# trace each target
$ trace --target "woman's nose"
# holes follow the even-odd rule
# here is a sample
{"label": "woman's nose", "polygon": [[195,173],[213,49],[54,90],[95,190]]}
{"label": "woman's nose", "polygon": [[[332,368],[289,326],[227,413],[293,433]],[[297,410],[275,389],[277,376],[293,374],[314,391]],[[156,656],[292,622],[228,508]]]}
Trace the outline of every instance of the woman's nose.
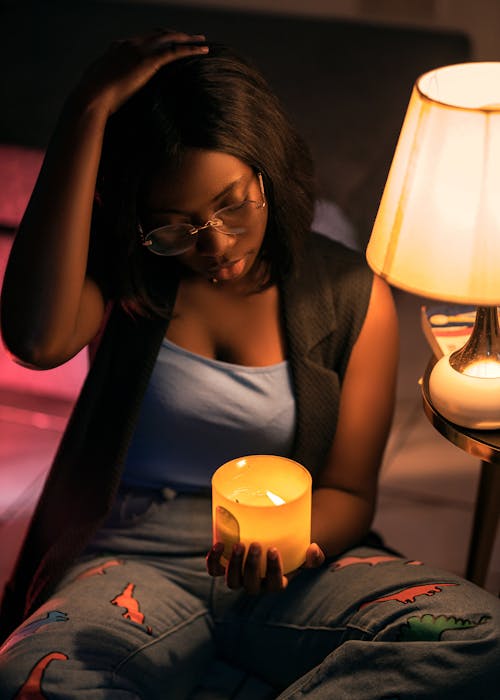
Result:
{"label": "woman's nose", "polygon": [[231,237],[224,234],[216,227],[212,226],[208,226],[197,233],[196,249],[199,254],[209,257],[218,257],[224,253],[231,244],[230,239]]}

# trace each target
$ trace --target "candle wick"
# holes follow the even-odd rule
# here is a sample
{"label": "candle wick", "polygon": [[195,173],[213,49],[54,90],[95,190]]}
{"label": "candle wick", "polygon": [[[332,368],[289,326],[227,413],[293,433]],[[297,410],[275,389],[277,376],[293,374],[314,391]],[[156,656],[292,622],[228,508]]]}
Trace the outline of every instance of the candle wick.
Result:
{"label": "candle wick", "polygon": [[281,505],[285,503],[285,500],[276,494],[268,490],[266,493],[267,497],[271,500],[274,505]]}

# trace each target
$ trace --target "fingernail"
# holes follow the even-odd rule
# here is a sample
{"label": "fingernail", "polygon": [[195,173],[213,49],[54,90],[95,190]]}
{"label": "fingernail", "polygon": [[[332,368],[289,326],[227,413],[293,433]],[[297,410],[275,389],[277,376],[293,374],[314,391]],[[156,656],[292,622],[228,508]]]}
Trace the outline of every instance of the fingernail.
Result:
{"label": "fingernail", "polygon": [[278,559],[278,552],[276,548],[272,548],[268,550],[268,558],[274,561]]}
{"label": "fingernail", "polygon": [[260,546],[256,544],[252,544],[250,547],[249,552],[250,555],[255,556],[259,554],[260,554]]}

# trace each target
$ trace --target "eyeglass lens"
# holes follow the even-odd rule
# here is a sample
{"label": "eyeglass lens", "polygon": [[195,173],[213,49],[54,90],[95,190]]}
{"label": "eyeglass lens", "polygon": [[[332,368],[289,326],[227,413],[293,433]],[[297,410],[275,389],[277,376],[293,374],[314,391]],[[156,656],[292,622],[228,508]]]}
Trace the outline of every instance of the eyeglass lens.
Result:
{"label": "eyeglass lens", "polygon": [[[194,245],[199,234],[199,230],[187,224],[182,225],[170,225],[158,228],[152,231],[146,236],[146,240],[151,242],[148,247],[152,252],[162,255],[175,255],[186,251]],[[254,210],[259,206],[257,202],[247,201],[238,205],[225,208],[214,213],[208,225],[222,233],[229,235],[241,235],[245,233]],[[204,229],[207,225],[199,228]]]}
{"label": "eyeglass lens", "polygon": [[252,217],[255,211],[266,206],[262,177],[261,173],[257,173],[262,199],[260,203],[253,200],[246,200],[240,203],[223,208],[214,213],[211,219],[202,226],[194,227],[188,224],[170,225],[162,226],[152,230],[143,238],[143,244],[148,247],[149,251],[159,255],[168,256],[180,254],[195,245],[199,232],[207,228],[213,228],[226,235],[239,235],[244,234],[251,223]]}

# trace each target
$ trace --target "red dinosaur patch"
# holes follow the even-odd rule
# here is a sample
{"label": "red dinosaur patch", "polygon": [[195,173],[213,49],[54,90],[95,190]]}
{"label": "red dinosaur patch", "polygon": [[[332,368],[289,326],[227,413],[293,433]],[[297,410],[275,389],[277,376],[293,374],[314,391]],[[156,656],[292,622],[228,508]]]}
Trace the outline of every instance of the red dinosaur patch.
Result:
{"label": "red dinosaur patch", "polygon": [[[125,608],[125,612],[121,614],[124,618],[141,625],[144,625],[145,616],[140,610],[140,606],[138,601],[133,595],[135,587],[135,584],[129,583],[120,594],[110,601],[113,604]],[[151,635],[152,631],[150,626],[146,626],[147,633]]]}
{"label": "red dinosaur patch", "polygon": [[54,660],[68,660],[68,656],[59,652],[51,652],[39,660],[31,670],[27,679],[16,695],[12,700],[48,700],[42,691],[41,685],[46,668]]}
{"label": "red dinosaur patch", "polygon": [[114,559],[103,563],[97,566],[87,569],[77,576],[75,580],[79,580],[96,575],[105,575],[108,568],[124,565],[121,561]]}
{"label": "red dinosaur patch", "polygon": [[350,566],[358,564],[367,564],[371,566],[375,566],[385,562],[398,560],[398,557],[385,555],[379,555],[377,556],[360,557],[358,556],[349,556],[339,559],[331,566],[331,570],[338,570]]}
{"label": "red dinosaur patch", "polygon": [[362,604],[359,609],[360,610],[370,605],[383,602],[394,601],[404,604],[415,602],[416,597],[424,595],[431,596],[442,591],[442,588],[446,587],[460,585],[455,583],[440,583],[427,584],[406,588],[396,593],[392,594],[368,601]]}

